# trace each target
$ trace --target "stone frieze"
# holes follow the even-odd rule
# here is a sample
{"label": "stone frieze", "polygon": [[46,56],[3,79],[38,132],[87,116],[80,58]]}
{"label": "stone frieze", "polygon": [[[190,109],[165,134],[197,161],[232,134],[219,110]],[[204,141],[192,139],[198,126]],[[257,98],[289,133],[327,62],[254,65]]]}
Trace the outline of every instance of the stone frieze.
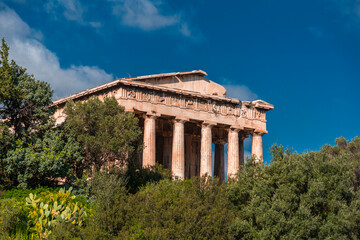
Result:
{"label": "stone frieze", "polygon": [[161,104],[169,106],[176,107],[183,109],[190,109],[196,111],[201,111],[228,116],[235,116],[239,118],[265,120],[266,116],[266,110],[264,109],[258,108],[248,102],[233,103],[231,102],[219,101],[212,99],[203,98],[189,95],[183,95],[175,93],[143,88],[134,86],[118,85],[116,90],[105,93],[106,96],[115,96],[115,98],[120,99],[134,100],[140,102],[150,102],[153,104]]}

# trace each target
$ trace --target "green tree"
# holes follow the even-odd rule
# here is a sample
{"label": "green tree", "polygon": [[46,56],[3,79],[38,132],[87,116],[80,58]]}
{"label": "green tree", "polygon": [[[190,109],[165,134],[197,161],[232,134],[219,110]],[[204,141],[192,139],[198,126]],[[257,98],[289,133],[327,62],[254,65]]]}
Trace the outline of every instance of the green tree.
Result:
{"label": "green tree", "polygon": [[12,181],[12,185],[18,185],[24,188],[42,186],[47,186],[56,185],[59,179],[71,181],[71,177],[76,176],[77,167],[81,167],[82,157],[82,147],[76,140],[62,131],[53,129],[46,132],[42,138],[37,138],[33,143],[27,143],[20,139],[16,141],[16,147],[8,152],[7,157],[3,160],[5,175]]}
{"label": "green tree", "polygon": [[81,153],[82,149],[75,139],[71,138],[63,129],[54,129],[54,122],[52,118],[53,110],[50,106],[52,102],[51,98],[53,93],[48,83],[41,81],[35,80],[33,76],[28,74],[25,68],[18,66],[14,60],[9,61],[9,48],[3,37],[0,53],[0,168],[0,186],[13,186],[32,187],[40,185],[47,185],[55,182],[56,178],[63,178],[66,176],[73,175],[77,163],[82,160]]}
{"label": "green tree", "polygon": [[138,125],[138,120],[133,113],[129,113],[125,112],[123,107],[119,105],[115,97],[105,98],[103,102],[96,97],[92,97],[84,103],[80,102],[75,103],[71,101],[67,103],[65,110],[67,117],[65,124],[68,126],[73,136],[76,136],[77,140],[81,143],[85,150],[85,157],[84,166],[89,167],[95,166],[97,170],[109,163],[116,161],[122,163],[132,155],[137,148],[137,144],[141,131]]}
{"label": "green tree", "polygon": [[3,37],[0,53],[0,119],[8,128],[12,128],[16,139],[24,138],[25,142],[31,139],[30,138],[39,134],[43,134],[51,125],[50,117],[53,113],[50,107],[53,92],[48,83],[41,81],[35,80],[33,76],[28,74],[25,68],[18,66],[14,60],[9,61],[9,48]]}
{"label": "green tree", "polygon": [[301,154],[292,153],[281,146],[273,145],[272,150],[273,157],[271,165],[261,166],[248,163],[245,169],[239,172],[238,179],[227,188],[228,196],[237,212],[237,217],[231,227],[231,235],[237,239],[360,239],[360,195],[359,186],[360,140],[357,136],[350,143],[343,138],[336,139],[338,146],[325,145],[320,151]]}

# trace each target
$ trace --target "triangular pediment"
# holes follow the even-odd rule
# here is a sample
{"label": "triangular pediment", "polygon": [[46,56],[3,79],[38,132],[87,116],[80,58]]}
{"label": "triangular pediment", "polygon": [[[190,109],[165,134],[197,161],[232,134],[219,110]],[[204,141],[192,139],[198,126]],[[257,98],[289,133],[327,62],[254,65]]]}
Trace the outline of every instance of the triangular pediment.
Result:
{"label": "triangular pediment", "polygon": [[199,70],[193,70],[195,71],[182,72],[161,74],[144,76],[130,79],[132,81],[141,82],[149,84],[154,85],[176,89],[191,91],[200,93],[206,95],[213,95],[225,97],[226,95],[226,89],[222,86],[216,83],[205,78],[206,72]]}

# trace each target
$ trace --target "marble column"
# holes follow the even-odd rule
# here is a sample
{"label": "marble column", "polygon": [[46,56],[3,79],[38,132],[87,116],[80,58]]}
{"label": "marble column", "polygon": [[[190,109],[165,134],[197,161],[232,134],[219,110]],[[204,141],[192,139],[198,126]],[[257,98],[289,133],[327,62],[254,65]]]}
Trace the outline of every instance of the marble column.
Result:
{"label": "marble column", "polygon": [[185,120],[177,119],[174,120],[173,137],[172,158],[172,173],[175,179],[184,179],[185,175],[185,149],[184,128],[184,124]]}
{"label": "marble column", "polygon": [[211,124],[204,123],[202,124],[201,133],[201,147],[200,172],[200,176],[206,175],[207,174],[208,176],[212,176],[212,129],[213,125]]}
{"label": "marble column", "polygon": [[265,133],[255,132],[252,135],[252,156],[254,160],[254,162],[259,163],[259,162],[263,162],[263,150],[262,141],[262,137],[264,134]]}
{"label": "marble column", "polygon": [[154,166],[156,161],[156,128],[155,130],[156,122],[156,116],[152,115],[147,115],[145,116],[144,127],[144,140],[143,142],[144,144],[142,165],[143,167]]}
{"label": "marble column", "polygon": [[230,127],[228,134],[228,152],[227,173],[228,177],[231,177],[235,175],[239,169],[239,155],[239,149],[240,151],[239,142],[239,133],[240,129],[232,128]]}
{"label": "marble column", "polygon": [[223,182],[224,180],[224,144],[227,142],[223,141],[225,140],[219,139],[215,141],[215,152],[214,171],[214,175],[218,177],[219,177],[220,182]]}

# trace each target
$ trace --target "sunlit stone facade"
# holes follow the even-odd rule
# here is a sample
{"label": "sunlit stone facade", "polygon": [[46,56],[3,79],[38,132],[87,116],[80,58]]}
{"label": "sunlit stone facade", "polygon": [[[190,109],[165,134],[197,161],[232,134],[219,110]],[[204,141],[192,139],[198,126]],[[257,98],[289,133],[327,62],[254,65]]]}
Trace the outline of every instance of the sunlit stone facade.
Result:
{"label": "sunlit stone facade", "polygon": [[[262,137],[266,132],[266,111],[273,109],[273,105],[261,100],[249,102],[226,97],[226,89],[220,85],[205,78],[206,72],[199,70],[194,71],[162,74],[120,79],[75,94],[55,101],[54,105],[58,107],[54,117],[59,125],[67,117],[62,113],[66,102],[70,100],[85,100],[91,96],[96,96],[102,99],[109,96],[114,96],[120,104],[128,111],[134,112],[140,120],[140,125],[143,130],[143,141],[144,147],[142,157],[142,163],[144,167],[159,163],[171,170],[175,178],[181,179],[202,175],[212,175],[213,169],[216,176],[223,180],[225,176],[224,161],[225,144],[227,143],[227,175],[234,175],[244,162],[244,139],[252,134],[252,154],[256,161],[263,161]],[[212,162],[214,153],[214,167]]]}

